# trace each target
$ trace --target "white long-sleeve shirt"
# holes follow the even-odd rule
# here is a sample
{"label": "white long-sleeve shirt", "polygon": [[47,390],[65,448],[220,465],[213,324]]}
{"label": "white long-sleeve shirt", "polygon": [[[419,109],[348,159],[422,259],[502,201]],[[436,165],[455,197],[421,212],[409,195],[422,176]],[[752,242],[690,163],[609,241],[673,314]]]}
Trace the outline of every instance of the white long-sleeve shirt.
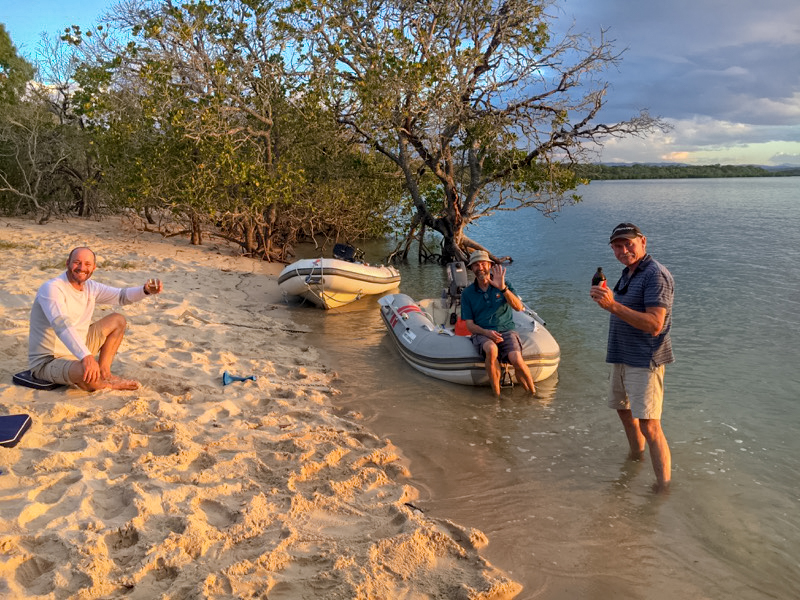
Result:
{"label": "white long-sleeve shirt", "polygon": [[96,304],[125,305],[142,300],[145,296],[143,286],[124,288],[116,288],[90,280],[86,281],[82,291],[75,289],[68,280],[65,272],[59,276],[44,283],[37,292],[31,311],[29,339],[29,368],[34,370],[51,358],[76,358],[80,360],[91,354],[86,345],[86,338]]}

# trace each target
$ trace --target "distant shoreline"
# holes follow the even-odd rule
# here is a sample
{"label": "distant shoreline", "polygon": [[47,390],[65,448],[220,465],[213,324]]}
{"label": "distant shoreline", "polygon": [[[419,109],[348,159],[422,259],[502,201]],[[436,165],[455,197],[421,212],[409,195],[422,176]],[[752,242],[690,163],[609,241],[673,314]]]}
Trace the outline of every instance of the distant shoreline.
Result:
{"label": "distant shoreline", "polygon": [[765,177],[793,177],[800,176],[800,167],[782,167],[770,168],[753,165],[698,165],[666,164],[638,164],[612,165],[600,163],[577,165],[575,171],[578,177],[591,180],[687,179],[696,178],[742,178]]}

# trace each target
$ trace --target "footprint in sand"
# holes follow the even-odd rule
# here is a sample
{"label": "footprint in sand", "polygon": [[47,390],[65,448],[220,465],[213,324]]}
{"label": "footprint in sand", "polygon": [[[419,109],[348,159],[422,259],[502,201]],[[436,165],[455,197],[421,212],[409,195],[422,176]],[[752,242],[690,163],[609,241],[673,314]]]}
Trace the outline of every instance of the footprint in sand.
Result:
{"label": "footprint in sand", "polygon": [[127,512],[129,517],[133,517],[137,510],[133,504],[133,492],[129,489],[110,488],[110,489],[95,491],[90,498],[90,503],[94,508],[97,515],[104,520],[109,520],[119,517]]}
{"label": "footprint in sand", "polygon": [[174,442],[174,434],[171,432],[167,432],[163,435],[151,434],[148,441],[147,450],[155,456],[169,456],[178,453],[178,450]]}
{"label": "footprint in sand", "polygon": [[379,438],[373,434],[365,432],[356,432],[349,435],[354,439],[360,443],[364,447],[369,449],[373,449],[384,445],[383,441]]}
{"label": "footprint in sand", "polygon": [[111,533],[107,534],[106,539],[106,544],[109,549],[116,550],[120,550],[129,548],[135,545],[139,542],[139,534],[135,527],[129,524]]}
{"label": "footprint in sand", "polygon": [[167,348],[173,349],[178,348],[188,349],[191,348],[191,344],[187,341],[183,340],[166,340],[164,345]]}
{"label": "footprint in sand", "polygon": [[203,452],[189,464],[189,470],[193,473],[199,473],[211,468],[216,465],[217,459],[209,453]]}
{"label": "footprint in sand", "polygon": [[107,535],[105,539],[110,555],[117,565],[124,567],[137,557],[137,553],[132,549],[139,543],[139,535],[137,529],[129,524],[127,526]]}
{"label": "footprint in sand", "polygon": [[82,479],[81,473],[75,473],[64,476],[55,483],[38,493],[35,499],[38,502],[45,504],[55,504],[60,500],[69,488],[69,487]]}
{"label": "footprint in sand", "polygon": [[48,595],[55,591],[54,571],[55,563],[49,560],[39,557],[34,556],[20,564],[16,571],[16,580],[33,596],[39,596]]}
{"label": "footprint in sand", "polygon": [[233,524],[237,521],[237,514],[233,512],[218,502],[209,500],[203,500],[200,505],[201,510],[205,513],[206,519],[208,523],[219,530],[223,530]]}
{"label": "footprint in sand", "polygon": [[[57,440],[54,444],[49,444],[46,448],[61,452],[80,452],[86,449],[88,444],[85,438],[81,437],[70,437]],[[55,444],[55,448],[51,447]]]}
{"label": "footprint in sand", "polygon": [[279,398],[286,399],[296,398],[300,395],[298,390],[289,388],[280,388],[274,391],[274,395]]}
{"label": "footprint in sand", "polygon": [[153,386],[153,389],[160,394],[169,394],[175,396],[182,396],[193,391],[194,387],[189,383],[183,383],[176,381],[167,382],[159,383]]}
{"label": "footprint in sand", "polygon": [[153,573],[155,580],[158,581],[173,580],[177,578],[180,573],[179,569],[177,567],[167,564],[163,558],[158,558]]}

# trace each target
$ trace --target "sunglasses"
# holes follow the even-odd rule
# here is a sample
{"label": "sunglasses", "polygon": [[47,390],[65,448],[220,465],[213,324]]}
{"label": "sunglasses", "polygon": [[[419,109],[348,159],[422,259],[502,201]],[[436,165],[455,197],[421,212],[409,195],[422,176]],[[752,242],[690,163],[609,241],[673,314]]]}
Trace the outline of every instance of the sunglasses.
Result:
{"label": "sunglasses", "polygon": [[638,271],[630,276],[624,285],[625,286],[619,287],[622,281],[622,277],[618,280],[613,289],[613,292],[617,295],[625,295],[631,282],[638,272]]}

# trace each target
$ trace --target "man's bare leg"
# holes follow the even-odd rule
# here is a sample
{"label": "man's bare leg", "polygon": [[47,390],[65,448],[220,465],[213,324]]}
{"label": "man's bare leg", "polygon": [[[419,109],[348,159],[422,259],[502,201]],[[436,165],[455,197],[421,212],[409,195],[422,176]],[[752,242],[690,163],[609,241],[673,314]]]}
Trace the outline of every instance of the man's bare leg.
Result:
{"label": "man's bare leg", "polygon": [[653,489],[657,492],[664,492],[668,491],[671,479],[671,453],[659,419],[639,419],[639,427],[643,435],[647,442],[650,452],[652,465],[655,473],[657,482]]}
{"label": "man's bare leg", "polygon": [[490,381],[490,384],[496,396],[500,396],[500,369],[498,361],[498,349],[496,344],[490,340],[484,343],[483,348],[485,356],[485,369]]}
{"label": "man's bare leg", "polygon": [[99,328],[105,340],[100,348],[98,364],[100,373],[98,378],[93,381],[85,381],[85,370],[83,365],[79,360],[69,369],[70,380],[79,387],[87,391],[95,391],[101,389],[131,390],[139,388],[139,383],[134,380],[120,378],[111,373],[111,364],[123,339],[127,322],[123,316],[117,313],[112,313],[96,322],[95,326]]}
{"label": "man's bare leg", "polygon": [[630,449],[629,458],[633,460],[641,460],[644,454],[646,444],[646,440],[639,426],[639,420],[633,418],[631,409],[617,410],[617,412],[623,424]]}
{"label": "man's bare leg", "polygon": [[526,390],[532,394],[535,393],[535,385],[528,367],[521,352],[516,351],[510,352],[508,356],[509,360],[514,367],[516,376]]}

